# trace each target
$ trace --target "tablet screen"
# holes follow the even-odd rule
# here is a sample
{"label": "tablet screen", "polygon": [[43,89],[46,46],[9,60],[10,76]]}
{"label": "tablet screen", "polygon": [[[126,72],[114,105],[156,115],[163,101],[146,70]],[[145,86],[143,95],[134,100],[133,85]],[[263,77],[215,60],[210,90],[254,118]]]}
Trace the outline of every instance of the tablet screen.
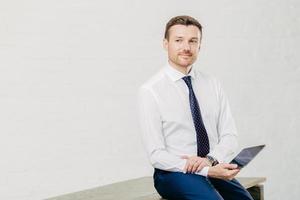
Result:
{"label": "tablet screen", "polygon": [[246,148],[241,151],[231,162],[233,164],[237,164],[239,168],[243,168],[244,167],[260,152],[265,146],[266,145],[258,145],[260,146],[255,146]]}

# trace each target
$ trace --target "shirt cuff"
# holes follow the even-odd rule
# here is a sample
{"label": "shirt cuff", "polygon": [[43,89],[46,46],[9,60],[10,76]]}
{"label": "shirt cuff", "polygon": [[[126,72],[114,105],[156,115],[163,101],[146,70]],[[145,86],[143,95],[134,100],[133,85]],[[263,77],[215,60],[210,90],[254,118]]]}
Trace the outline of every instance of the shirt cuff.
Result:
{"label": "shirt cuff", "polygon": [[204,167],[203,166],[202,170],[196,173],[197,175],[201,175],[207,177],[209,168],[208,166]]}

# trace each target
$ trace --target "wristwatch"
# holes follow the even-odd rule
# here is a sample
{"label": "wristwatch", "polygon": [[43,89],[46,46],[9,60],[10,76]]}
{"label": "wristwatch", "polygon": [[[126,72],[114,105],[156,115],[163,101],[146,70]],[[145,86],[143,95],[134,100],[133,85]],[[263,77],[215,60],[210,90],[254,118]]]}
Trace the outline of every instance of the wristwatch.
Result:
{"label": "wristwatch", "polygon": [[211,166],[215,166],[215,165],[219,164],[218,160],[211,156],[207,155],[206,157],[207,159],[211,164]]}

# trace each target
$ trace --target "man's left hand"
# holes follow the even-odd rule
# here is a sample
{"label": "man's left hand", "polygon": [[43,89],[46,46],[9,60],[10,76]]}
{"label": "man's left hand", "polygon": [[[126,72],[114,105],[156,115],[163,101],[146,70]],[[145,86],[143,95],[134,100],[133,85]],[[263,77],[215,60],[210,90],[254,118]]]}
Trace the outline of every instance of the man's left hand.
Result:
{"label": "man's left hand", "polygon": [[184,168],[184,172],[187,173],[193,173],[201,171],[203,167],[210,166],[211,166],[211,163],[206,159],[208,158],[204,158],[196,156],[186,156],[186,155],[181,157],[182,159],[186,159],[187,160],[186,164]]}

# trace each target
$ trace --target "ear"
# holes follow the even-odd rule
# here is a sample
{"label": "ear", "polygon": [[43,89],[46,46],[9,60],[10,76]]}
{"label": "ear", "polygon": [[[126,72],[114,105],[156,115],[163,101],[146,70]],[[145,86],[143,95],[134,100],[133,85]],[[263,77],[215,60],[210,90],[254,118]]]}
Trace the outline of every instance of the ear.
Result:
{"label": "ear", "polygon": [[167,52],[168,48],[168,41],[169,40],[165,39],[163,41],[163,47]]}
{"label": "ear", "polygon": [[202,34],[200,32],[200,39],[199,50],[200,50],[202,42]]}

